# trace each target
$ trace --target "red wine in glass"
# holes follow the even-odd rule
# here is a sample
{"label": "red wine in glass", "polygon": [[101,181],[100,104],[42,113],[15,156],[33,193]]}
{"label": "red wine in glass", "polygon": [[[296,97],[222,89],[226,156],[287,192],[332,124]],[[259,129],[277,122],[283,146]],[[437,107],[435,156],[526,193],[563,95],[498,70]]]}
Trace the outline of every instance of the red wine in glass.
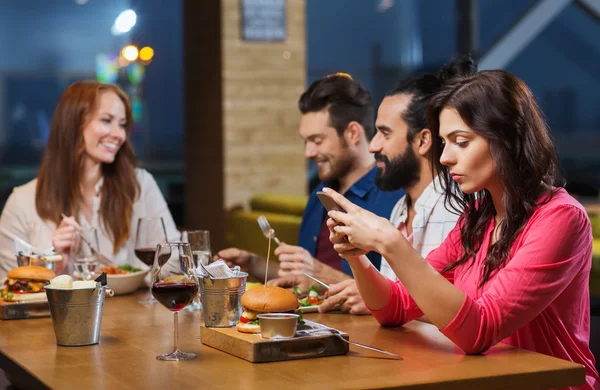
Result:
{"label": "red wine in glass", "polygon": [[165,307],[174,312],[178,312],[190,303],[197,294],[198,290],[197,284],[193,282],[158,282],[153,284],[152,291],[153,296]]}
{"label": "red wine in glass", "polygon": [[153,266],[156,249],[154,248],[141,248],[139,249],[135,249],[135,254],[137,258],[145,264],[151,267]]}
{"label": "red wine in glass", "polygon": [[151,292],[158,302],[173,312],[174,322],[174,347],[173,352],[157,356],[157,360],[168,360],[173,361],[194,359],[198,356],[194,353],[181,351],[178,347],[178,312],[191,302],[198,292],[198,282],[191,248],[189,243],[175,242],[165,242],[158,245],[154,264],[151,273]]}

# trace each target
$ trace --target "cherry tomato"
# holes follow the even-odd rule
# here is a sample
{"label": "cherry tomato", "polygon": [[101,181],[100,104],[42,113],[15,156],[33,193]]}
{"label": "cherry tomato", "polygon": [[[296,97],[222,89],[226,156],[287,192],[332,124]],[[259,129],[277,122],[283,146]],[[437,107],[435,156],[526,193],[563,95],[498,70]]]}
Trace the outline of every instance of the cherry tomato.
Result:
{"label": "cherry tomato", "polygon": [[318,305],[319,303],[319,299],[316,297],[308,297],[307,301],[313,305]]}

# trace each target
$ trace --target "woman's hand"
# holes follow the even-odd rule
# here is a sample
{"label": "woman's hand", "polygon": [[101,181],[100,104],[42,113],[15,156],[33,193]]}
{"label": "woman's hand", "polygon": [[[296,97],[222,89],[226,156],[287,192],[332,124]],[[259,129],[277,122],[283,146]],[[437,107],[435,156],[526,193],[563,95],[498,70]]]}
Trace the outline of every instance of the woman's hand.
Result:
{"label": "woman's hand", "polygon": [[63,268],[66,264],[69,261],[74,250],[78,250],[80,245],[80,237],[79,232],[82,228],[73,217],[66,217],[61,220],[61,222],[55,231],[52,238],[52,243],[54,248],[57,253],[63,256],[63,261],[61,265]]}
{"label": "woman's hand", "polygon": [[385,244],[394,238],[394,236],[400,232],[386,219],[378,216],[352,203],[343,196],[332,189],[326,188],[322,191],[343,208],[346,212],[333,211],[327,212],[330,218],[327,223],[331,233],[330,239],[334,245],[334,249],[343,256],[351,257],[355,257],[370,251],[374,251],[382,253],[382,249]]}
{"label": "woman's hand", "polygon": [[339,283],[330,285],[329,293],[329,297],[323,301],[318,309],[321,314],[333,309],[338,304],[340,311],[349,313],[355,315],[361,315],[370,314],[370,312],[366,306],[358,290],[355,279],[350,279]]}
{"label": "woman's hand", "polygon": [[336,250],[341,257],[347,260],[351,258],[355,258],[368,253],[369,251],[358,248],[349,242],[347,236],[344,234],[336,232],[334,228],[340,224],[333,219],[328,217],[327,224],[330,231],[330,234],[329,238],[334,246],[334,250]]}

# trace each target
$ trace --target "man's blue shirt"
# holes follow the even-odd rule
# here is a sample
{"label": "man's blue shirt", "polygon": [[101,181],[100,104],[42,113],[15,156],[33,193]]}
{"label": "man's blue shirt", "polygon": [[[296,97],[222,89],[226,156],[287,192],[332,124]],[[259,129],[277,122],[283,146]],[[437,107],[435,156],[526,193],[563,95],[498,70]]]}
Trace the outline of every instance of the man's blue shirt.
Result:
{"label": "man's blue shirt", "polygon": [[[353,203],[379,216],[389,219],[392,210],[396,203],[405,194],[404,190],[385,192],[377,188],[374,182],[377,170],[376,166],[348,189],[344,195],[349,200]],[[326,216],[324,207],[316,196],[316,192],[321,190],[325,187],[332,187],[333,184],[329,182],[321,182],[319,185],[311,194],[305,209],[298,239],[298,245],[304,248],[314,257],[316,253],[319,234],[323,221]],[[375,252],[371,252],[366,255],[378,270],[380,268],[381,260],[381,255]],[[343,271],[347,274],[352,275],[351,269],[345,259],[343,262]]]}

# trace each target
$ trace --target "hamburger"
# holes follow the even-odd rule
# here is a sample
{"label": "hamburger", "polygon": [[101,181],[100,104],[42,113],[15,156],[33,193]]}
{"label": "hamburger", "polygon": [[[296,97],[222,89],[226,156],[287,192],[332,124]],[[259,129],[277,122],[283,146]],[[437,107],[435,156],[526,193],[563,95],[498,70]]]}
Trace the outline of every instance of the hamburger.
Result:
{"label": "hamburger", "polygon": [[257,315],[265,313],[276,313],[295,312],[299,305],[296,295],[288,290],[279,287],[271,286],[259,286],[245,292],[240,300],[244,310],[236,327],[239,332],[246,333],[260,333],[260,327]]}
{"label": "hamburger", "polygon": [[49,281],[56,276],[54,272],[47,268],[39,266],[22,266],[13,269],[7,273],[7,279],[1,294],[3,299],[7,301],[29,301],[46,300],[47,298],[44,287],[50,283]]}

